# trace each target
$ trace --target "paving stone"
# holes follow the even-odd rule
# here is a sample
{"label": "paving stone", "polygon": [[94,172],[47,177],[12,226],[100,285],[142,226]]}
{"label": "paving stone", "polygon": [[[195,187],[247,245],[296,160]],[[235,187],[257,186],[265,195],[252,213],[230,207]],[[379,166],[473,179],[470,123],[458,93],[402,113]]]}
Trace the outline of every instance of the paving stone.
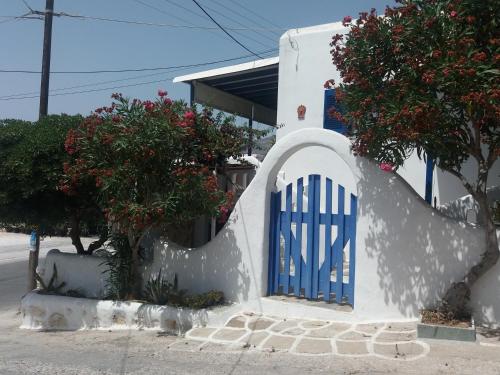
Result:
{"label": "paving stone", "polygon": [[373,347],[375,353],[384,356],[391,358],[409,358],[414,357],[420,355],[424,352],[424,347],[416,342],[407,342],[409,343],[391,344],[386,344],[374,343]]}
{"label": "paving stone", "polygon": [[314,337],[316,337],[331,338],[340,333],[350,328],[351,326],[350,324],[342,323],[332,323],[331,325],[318,329],[313,330],[308,333],[307,336]]}
{"label": "paving stone", "polygon": [[332,349],[331,345],[330,340],[326,340],[316,339],[318,340],[303,338],[297,346],[296,350],[298,353],[317,354],[328,354],[332,353]]}
{"label": "paving stone", "polygon": [[172,350],[185,351],[193,351],[198,350],[198,349],[201,344],[199,341],[191,340],[180,340],[171,344],[170,344],[168,348]]}
{"label": "paving stone", "polygon": [[328,324],[328,322],[322,321],[306,321],[302,323],[302,327],[306,329],[313,329],[322,327]]}
{"label": "paving stone", "polygon": [[370,324],[357,324],[355,328],[355,330],[371,335],[373,335],[374,334],[384,326],[384,324],[380,323],[374,323]]}
{"label": "paving stone", "polygon": [[375,341],[378,342],[392,342],[409,341],[416,340],[416,332],[400,332],[402,333],[394,332],[390,332],[385,331],[383,332],[377,336]]}
{"label": "paving stone", "polygon": [[280,332],[286,329],[288,329],[293,327],[297,327],[300,321],[296,320],[285,320],[287,321],[282,321],[270,328],[271,331],[276,332]]}
{"label": "paving stone", "polygon": [[303,335],[306,331],[300,328],[296,327],[295,328],[291,328],[281,332],[281,334],[295,336]]}
{"label": "paving stone", "polygon": [[402,331],[400,332],[415,331],[417,328],[417,322],[399,322],[397,323],[389,323],[385,329],[387,331]]}
{"label": "paving stone", "polygon": [[336,340],[337,353],[341,354],[356,355],[368,354],[367,344],[364,342],[360,342],[344,341]]}
{"label": "paving stone", "polygon": [[269,336],[269,333],[265,332],[253,332],[249,334],[249,335],[242,339],[243,342],[251,346],[256,346],[260,345],[261,342]]}
{"label": "paving stone", "polygon": [[225,352],[237,350],[235,347],[227,344],[215,343],[211,342],[207,342],[206,344],[199,348],[200,351],[215,352]]}
{"label": "paving stone", "polygon": [[215,331],[216,331],[216,328],[211,328],[204,327],[200,328],[196,328],[189,331],[189,335],[192,337],[209,338],[207,337]]}
{"label": "paving stone", "polygon": [[228,329],[222,328],[212,336],[212,338],[220,340],[229,341],[235,341],[241,338],[246,332],[246,330],[240,329]]}
{"label": "paving stone", "polygon": [[235,316],[237,317],[233,317],[226,325],[226,327],[240,328],[244,328],[245,326],[246,318],[243,316]]}
{"label": "paving stone", "polygon": [[248,328],[253,331],[265,330],[266,329],[270,327],[274,322],[275,321],[263,318],[256,318],[258,319],[253,319],[248,322]]}
{"label": "paving stone", "polygon": [[340,335],[338,338],[339,339],[347,341],[366,341],[370,340],[371,336],[372,335],[356,332],[350,331]]}
{"label": "paving stone", "polygon": [[263,347],[263,348],[268,349],[285,350],[289,350],[296,339],[293,337],[289,337],[277,336],[273,336],[268,339],[268,340],[264,342]]}

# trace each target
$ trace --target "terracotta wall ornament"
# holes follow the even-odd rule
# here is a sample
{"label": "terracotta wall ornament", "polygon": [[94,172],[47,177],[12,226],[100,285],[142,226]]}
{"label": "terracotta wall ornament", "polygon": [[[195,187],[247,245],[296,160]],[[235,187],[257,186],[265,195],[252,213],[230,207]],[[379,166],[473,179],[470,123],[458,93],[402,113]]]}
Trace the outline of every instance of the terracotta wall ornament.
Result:
{"label": "terracotta wall ornament", "polygon": [[300,120],[304,120],[305,118],[306,111],[306,107],[302,104],[298,106],[297,111],[298,119]]}

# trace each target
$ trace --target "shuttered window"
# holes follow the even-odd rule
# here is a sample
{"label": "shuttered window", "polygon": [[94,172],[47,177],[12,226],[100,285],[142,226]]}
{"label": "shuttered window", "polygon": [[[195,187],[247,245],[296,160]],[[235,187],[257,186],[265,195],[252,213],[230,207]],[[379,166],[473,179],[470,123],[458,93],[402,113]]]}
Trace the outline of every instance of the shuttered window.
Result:
{"label": "shuttered window", "polygon": [[347,134],[347,126],[341,122],[336,119],[329,116],[329,109],[334,108],[339,109],[336,102],[335,95],[335,89],[326,89],[324,92],[324,114],[323,125],[324,129],[333,130],[345,135]]}

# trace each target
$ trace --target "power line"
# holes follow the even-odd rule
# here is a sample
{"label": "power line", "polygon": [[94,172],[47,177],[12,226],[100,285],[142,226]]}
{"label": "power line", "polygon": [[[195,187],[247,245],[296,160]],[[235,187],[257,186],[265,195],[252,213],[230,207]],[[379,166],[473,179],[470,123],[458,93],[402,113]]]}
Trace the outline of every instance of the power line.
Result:
{"label": "power line", "polygon": [[[234,14],[238,15],[242,18],[249,21],[250,23],[262,28],[262,29],[266,29],[276,36],[281,38],[281,33],[279,33],[287,30],[287,28],[283,28],[276,26],[272,25],[274,27],[270,28],[266,26],[262,23],[258,21],[255,17],[253,19],[249,17],[248,11],[244,14],[235,10],[228,6],[228,4],[224,4],[219,1],[215,0],[211,0],[220,6],[226,8]],[[233,6],[238,7],[238,6],[239,5],[233,2]],[[239,6],[241,8],[243,6]]]}
{"label": "power line", "polygon": [[[206,20],[206,16],[195,11],[172,0],[162,0],[165,2],[183,10],[191,15],[193,15],[203,20]],[[243,38],[251,41],[267,48],[269,48],[269,46],[250,36],[242,33],[238,30],[248,30],[248,28],[241,29],[237,28],[232,28],[234,27],[229,28],[225,26],[227,30],[230,30],[234,32],[234,34],[238,35]],[[218,37],[226,39],[225,37],[217,33],[213,33]],[[214,10],[217,13],[225,17],[223,14]],[[205,8],[209,9],[206,5]],[[220,30],[218,27],[215,29]]]}
{"label": "power line", "polygon": [[[69,92],[53,94],[52,96],[73,95],[77,94],[97,92],[102,91],[113,90],[121,88],[132,87],[162,82],[170,81],[174,77],[170,77],[161,80],[149,81],[145,82],[141,82],[134,84],[122,85],[118,86],[108,87],[97,89],[85,90]],[[39,98],[38,94],[37,95],[30,96],[18,97],[12,98],[0,99],[2,101],[18,100],[25,99]]]}
{"label": "power line", "polygon": [[243,44],[239,41],[222,26],[196,1],[198,0],[192,0],[203,12],[204,13],[227,35],[234,41],[243,48],[257,57],[262,58],[262,57],[248,48]]}
{"label": "power line", "polygon": [[[226,62],[238,60],[250,57],[254,55],[258,56],[259,58],[263,58],[252,51],[252,55],[248,55],[232,58],[218,60],[209,62],[192,64],[163,67],[146,68],[130,69],[106,70],[78,71],[51,71],[51,74],[89,74],[112,73],[137,72],[148,71],[152,71],[167,70],[181,68],[188,68],[204,66],[216,64]],[[13,73],[36,74],[40,74],[40,71],[28,70],[12,70],[0,69],[0,73]],[[264,54],[273,52],[277,51],[276,47],[275,49],[266,50],[258,53],[260,54]]]}
{"label": "power line", "polygon": [[[265,44],[258,40],[250,36],[239,31],[240,29],[235,27],[231,27],[225,26],[226,30],[234,31],[234,34],[239,35],[240,37],[251,41],[267,48],[269,48],[269,45]],[[200,14],[172,0],[162,0],[164,1],[181,9],[182,9],[190,14],[194,15],[203,20],[206,20],[206,16],[204,14]],[[205,5],[204,7],[212,12],[217,14],[226,19],[231,19],[224,14],[217,10]],[[231,21],[235,22],[241,26],[245,26],[243,30],[250,31],[257,33],[255,30],[251,30],[245,25],[240,22],[233,20]]]}
{"label": "power line", "polygon": [[240,7],[269,24],[275,27],[279,28],[281,27],[277,25],[268,19],[259,14],[255,12],[251,9],[247,7],[235,0],[229,0],[234,3],[235,3]]}
{"label": "power line", "polygon": [[[239,25],[248,28],[245,30],[251,31],[260,36],[276,44],[276,40],[271,37],[267,34],[262,31],[271,31],[271,28],[252,28],[243,23],[238,21],[233,17],[231,18],[227,16],[223,15],[226,18],[232,19],[232,21]],[[248,17],[226,5],[216,0],[211,1],[216,4],[220,7],[245,20],[248,20]],[[207,6],[204,6],[208,9],[211,9]],[[285,31],[283,28],[279,31]],[[231,28],[225,27],[229,30]],[[220,12],[217,13],[221,14]]]}
{"label": "power line", "polygon": [[[120,79],[104,81],[91,83],[80,85],[73,86],[54,89],[51,89],[50,92],[63,91],[78,88],[97,86],[105,84],[127,81],[137,79],[156,76],[164,74],[164,72],[159,72],[161,73],[156,73],[132,77],[128,77]],[[0,100],[7,99],[16,99],[19,97],[28,96],[34,94],[38,94],[40,91],[33,91],[29,92],[26,92],[1,96],[0,95]],[[176,69],[168,70],[171,72],[185,70],[189,68],[178,68]],[[264,51],[259,53],[263,55],[268,54],[275,51]],[[238,59],[241,59],[253,56],[254,55],[248,55],[242,56]]]}
{"label": "power line", "polygon": [[[88,20],[103,21],[108,22],[129,24],[149,26],[159,27],[180,28],[194,29],[209,30],[219,30],[219,28],[211,26],[189,25],[170,24],[139,21],[111,18],[91,16],[79,15],[75,15],[64,13],[59,13],[58,16],[62,16],[79,19]],[[261,28],[252,28],[242,27],[238,28],[234,27],[226,27],[226,29],[233,31],[268,31],[271,29]]]}

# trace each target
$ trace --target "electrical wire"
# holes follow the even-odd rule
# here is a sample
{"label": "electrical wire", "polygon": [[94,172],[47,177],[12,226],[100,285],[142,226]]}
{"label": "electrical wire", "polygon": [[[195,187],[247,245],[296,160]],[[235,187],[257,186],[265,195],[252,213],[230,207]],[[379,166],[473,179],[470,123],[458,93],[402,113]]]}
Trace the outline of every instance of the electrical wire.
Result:
{"label": "electrical wire", "polygon": [[[150,84],[163,82],[170,81],[174,77],[170,77],[164,79],[137,83],[133,84],[115,86],[96,89],[85,90],[69,92],[52,94],[50,96],[74,95],[77,94],[97,92],[102,91],[113,90],[121,88],[132,87]],[[39,95],[35,95],[31,96],[18,97],[12,98],[0,99],[0,101],[4,101],[17,100],[26,99],[39,98]]]}
{"label": "electrical wire", "polygon": [[[167,70],[181,68],[188,68],[204,66],[216,64],[226,62],[238,60],[250,57],[257,54],[252,52],[252,55],[249,55],[232,58],[218,60],[209,62],[192,64],[163,67],[144,68],[132,69],[104,70],[78,71],[51,71],[51,74],[90,74],[113,73],[136,72],[148,71],[152,71]],[[14,70],[0,69],[0,73],[14,73],[35,74],[39,74],[42,72],[31,70]],[[259,52],[260,55],[273,52],[277,51],[277,48],[265,51]],[[261,56],[257,55],[259,58],[263,58]]]}
{"label": "electrical wire", "polygon": [[222,26],[196,1],[198,0],[192,0],[212,21],[213,22],[227,35],[235,42],[247,51],[259,58],[261,59],[263,58],[256,53],[251,50],[239,41]]}
{"label": "electrical wire", "polygon": [[[128,77],[120,79],[91,83],[86,84],[67,87],[52,89],[51,88],[50,93],[78,88],[97,86],[105,84],[127,81],[137,79],[156,76],[164,74],[164,72],[159,72],[161,73],[156,73],[132,77]],[[17,99],[20,97],[29,96],[33,94],[39,94],[39,91],[33,91],[29,92],[26,92],[1,96],[0,95],[0,100],[13,99]],[[169,72],[182,71],[190,68],[178,68],[176,69],[169,70]],[[275,51],[264,51],[260,53],[264,56]],[[246,56],[242,56],[238,59],[248,58],[254,55],[247,55]]]}
{"label": "electrical wire", "polygon": [[[258,44],[267,48],[269,48],[269,45],[265,44],[254,38],[241,32],[242,31],[255,31],[253,30],[249,30],[247,27],[243,28],[239,28],[233,27],[229,28],[225,26],[229,30],[233,31],[235,34],[240,36],[240,37]],[[195,11],[174,1],[170,0],[162,0],[165,2],[178,8],[183,10],[191,15],[193,15],[203,20],[206,20],[206,16]],[[226,16],[219,12],[210,8],[216,13],[226,18]],[[227,39],[225,37],[217,33],[215,35],[221,38]],[[204,7],[208,9],[207,5]],[[218,27],[215,29],[220,30]],[[133,0],[136,1],[141,1],[139,0]]]}
{"label": "electrical wire", "polygon": [[[227,16],[223,14],[219,11],[220,12],[216,12],[220,14],[225,18],[230,19],[237,24],[244,27],[243,31],[244,30],[251,31],[265,39],[269,40],[273,43],[276,43],[276,39],[274,39],[267,34],[262,31],[268,32],[272,29],[266,28],[253,28],[237,20],[233,17]],[[215,0],[210,0],[216,4],[223,9],[228,11],[233,14],[248,21],[248,17],[224,4],[219,1]],[[225,26],[229,30],[240,30],[237,28],[232,28]],[[215,9],[205,6],[206,9],[212,9],[212,11],[216,11]],[[279,31],[285,31],[283,28]],[[277,29],[272,30],[274,31]]]}

